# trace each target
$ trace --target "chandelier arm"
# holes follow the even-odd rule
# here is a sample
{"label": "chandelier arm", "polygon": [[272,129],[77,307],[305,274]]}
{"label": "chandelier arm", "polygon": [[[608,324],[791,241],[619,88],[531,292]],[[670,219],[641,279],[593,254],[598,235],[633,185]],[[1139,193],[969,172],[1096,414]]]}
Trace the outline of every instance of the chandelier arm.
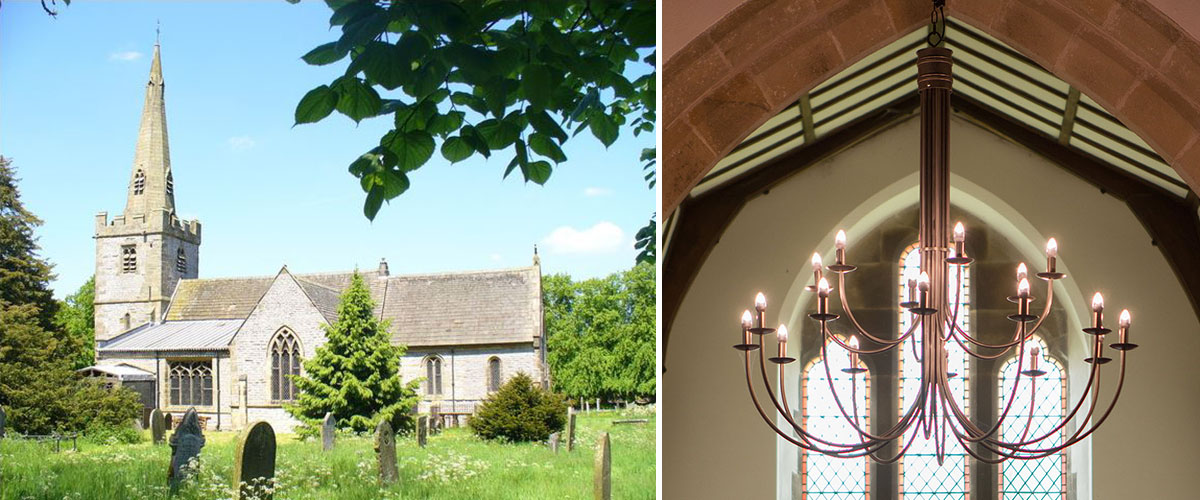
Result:
{"label": "chandelier arm", "polygon": [[918,433],[913,431],[910,436],[907,443],[893,456],[890,458],[880,458],[876,456],[876,453],[871,453],[870,458],[876,463],[885,465],[894,463],[906,454],[908,450],[915,441],[915,439]]}
{"label": "chandelier arm", "polygon": [[[829,386],[835,402],[841,413],[851,426],[857,432],[862,436],[874,440],[891,441],[902,434],[902,430],[896,434],[897,428],[904,429],[899,425],[903,422],[899,422],[892,429],[880,436],[875,435],[862,430],[846,411],[844,405],[841,400],[833,383],[828,361],[822,363],[827,376],[826,380]],[[827,342],[823,341],[821,345],[821,356],[823,360],[828,360],[827,353]],[[822,330],[826,338],[834,337],[828,330],[823,320],[822,322]]]}
{"label": "chandelier arm", "polygon": [[[1089,373],[1089,379],[1085,386],[1085,390],[1070,412],[1053,428],[1044,435],[1024,442],[1012,443],[1017,446],[1023,446],[1039,442],[1046,439],[1066,426],[1066,424],[1072,421],[1087,400],[1087,396],[1091,393],[1094,382],[1098,373],[1098,365],[1094,364]],[[1009,399],[1011,402],[1015,397],[1015,390],[1016,384],[1014,384],[1014,393]]]}
{"label": "chandelier arm", "polygon": [[[831,336],[832,340],[845,350],[858,354],[876,354],[889,351],[895,349],[899,343],[889,345],[876,349],[854,348],[836,336]],[[914,327],[910,328],[906,334],[898,339],[898,340],[902,342],[915,330],[915,326],[919,325],[920,321],[914,323]],[[818,319],[818,323],[826,321]]]}
{"label": "chandelier arm", "polygon": [[[1015,339],[1011,342],[1003,344],[990,344],[978,341],[964,331],[956,324],[952,325],[955,330],[970,342],[981,347],[996,349],[1008,348],[1022,342],[1028,341],[1037,332],[1048,315],[1053,302],[1053,288],[1052,283],[1048,285],[1047,294],[1047,300],[1042,313],[1039,317],[1033,328],[1025,333],[1023,337],[1019,339]],[[1018,337],[1015,333],[1013,337]]]}
{"label": "chandelier arm", "polygon": [[[993,426],[985,432],[978,426],[958,407],[957,402],[949,398],[944,402],[948,404],[958,422],[970,436],[968,440],[974,442],[980,442],[986,440],[997,432],[1009,414],[1019,385],[1024,357],[1024,343],[1018,346],[1018,368],[1012,392],[1006,403],[1005,408]],[[1018,326],[1018,336],[1024,327],[1024,322]],[[938,382],[944,382],[948,391],[948,380]]]}
{"label": "chandelier arm", "polygon": [[[781,406],[770,385],[769,380],[766,374],[764,349],[762,348],[763,336],[759,336],[760,369],[764,385],[770,399],[775,407],[783,416],[785,420],[793,427],[794,431],[809,440],[818,442],[827,446],[838,448],[848,448],[847,452],[861,449],[871,444],[865,440],[857,444],[844,444],[824,440],[808,432],[801,426],[795,422],[789,411],[787,411]],[[786,386],[781,386],[781,393],[786,392]],[[823,450],[815,449],[818,451],[827,454],[834,454]],[[862,435],[869,436],[869,435],[856,428]],[[822,363],[826,365],[827,373],[828,371],[828,363]],[[870,436],[873,440],[877,439],[874,436]],[[835,391],[835,400],[837,399]]]}
{"label": "chandelier arm", "polygon": [[[845,273],[838,273],[839,291],[839,297],[842,307],[850,321],[858,332],[870,340],[879,344],[883,344],[889,346],[888,348],[873,352],[880,352],[888,350],[904,341],[904,336],[895,340],[887,340],[874,335],[861,326],[855,317],[850,306],[846,296]],[[868,353],[865,350],[860,353]]]}
{"label": "chandelier arm", "polygon": [[[987,440],[990,444],[1007,449],[1014,453],[1041,453],[1053,450],[1054,447],[1048,448],[1030,448],[1027,446],[1035,444],[1053,435],[1054,431],[1047,433],[1047,434],[1026,442],[1008,442],[997,439]],[[1100,391],[1101,380],[1096,378],[1095,383],[1097,397],[1093,398],[1089,406],[1089,409],[1079,427],[1075,432],[1066,442],[1073,443],[1087,436],[1081,436],[1088,424],[1092,419]],[[1095,429],[1098,426],[1093,421],[1091,429]],[[1061,445],[1060,449],[1064,448],[1070,444]],[[1115,397],[1113,401],[1115,404]]]}
{"label": "chandelier arm", "polygon": [[1027,438],[1032,422],[1034,411],[1036,407],[1036,385],[1037,377],[1030,376],[1030,401],[1028,409],[1028,414],[1024,428],[1021,435],[1020,442],[1024,442]]}
{"label": "chandelier arm", "polygon": [[[1051,450],[1050,454],[1060,451],[1088,437],[1104,423],[1113,410],[1122,390],[1125,373],[1125,354],[1123,350],[1121,353],[1121,369],[1117,386],[1114,392],[1113,398],[1105,411],[1086,431],[1081,433],[1077,431],[1075,435],[1060,445],[1052,448],[1037,450],[1019,450],[1023,451],[1043,452]],[[1099,381],[1097,381],[1097,397],[1099,394]],[[1087,421],[1085,418],[1085,426]]]}
{"label": "chandelier arm", "polygon": [[770,427],[781,437],[796,446],[806,450],[819,451],[824,452],[815,448],[813,445],[799,441],[783,433],[767,416],[760,404],[753,388],[750,365],[750,355],[749,351],[745,351],[745,368],[748,391],[751,397],[755,407],[766,424]]}

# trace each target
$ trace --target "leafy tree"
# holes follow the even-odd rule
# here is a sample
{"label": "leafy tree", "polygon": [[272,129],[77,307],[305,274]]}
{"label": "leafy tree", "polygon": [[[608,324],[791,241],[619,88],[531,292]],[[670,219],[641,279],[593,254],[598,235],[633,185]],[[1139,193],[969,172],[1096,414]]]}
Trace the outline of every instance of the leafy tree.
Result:
{"label": "leafy tree", "polygon": [[105,426],[126,426],[139,414],[141,406],[136,393],[124,388],[106,391],[94,381],[81,380],[72,369],[72,364],[79,356],[78,345],[73,338],[59,331],[53,320],[57,305],[49,291],[50,265],[39,257],[33,231],[41,221],[22,207],[10,161],[0,156],[0,404],[8,412],[9,422],[16,432],[42,434],[54,431],[78,431]]}
{"label": "leafy tree", "polygon": [[[568,160],[561,146],[585,129],[607,146],[616,142],[621,126],[629,125],[635,134],[654,131],[655,115],[656,3],[644,0],[466,1],[387,2],[372,0],[326,0],[333,13],[329,25],[340,28],[339,39],[318,46],[302,57],[310,65],[328,65],[349,59],[344,75],[305,94],[295,110],[295,124],[318,122],[336,110],[356,122],[375,116],[391,116],[395,126],[374,147],[349,164],[366,195],[364,214],[372,220],[383,204],[409,189],[408,173],[426,164],[437,150],[449,163],[511,150],[504,177],[519,169],[525,180],[544,185],[556,165]],[[653,187],[653,152],[651,148],[647,179]]]}
{"label": "leafy tree", "polygon": [[548,342],[548,361],[551,367],[555,389],[572,398],[587,398],[600,397],[605,399],[655,397],[655,328],[655,265],[642,263],[629,270],[602,278],[574,282],[566,275],[549,276],[543,282]]}
{"label": "leafy tree", "polygon": [[11,160],[0,156],[0,302],[12,305],[31,304],[37,308],[37,324],[49,332],[54,329],[54,317],[57,310],[57,304],[47,283],[53,278],[50,264],[38,256],[38,247],[34,233],[35,228],[41,225],[42,221],[23,207],[16,184],[15,173],[11,166]]}
{"label": "leafy tree", "polygon": [[496,392],[488,396],[469,421],[469,425],[474,433],[484,439],[497,439],[514,442],[545,441],[551,433],[562,430],[565,426],[567,406],[562,396],[542,389],[527,374],[520,372],[515,375]]}
{"label": "leafy tree", "polygon": [[76,353],[73,360],[73,368],[78,369],[93,365],[95,358],[94,325],[94,311],[95,281],[93,276],[73,294],[68,296],[64,301],[60,302],[56,320],[57,327],[66,333]]}
{"label": "leafy tree", "polygon": [[380,419],[388,420],[397,432],[414,428],[410,413],[419,400],[416,391],[419,380],[404,384],[399,376],[400,360],[407,349],[403,346],[392,345],[385,322],[380,320],[372,312],[375,305],[361,276],[355,271],[350,286],[342,295],[338,308],[338,318],[334,323],[325,327],[327,342],[317,349],[316,356],[304,362],[305,374],[293,377],[300,394],[295,404],[285,406],[286,410],[303,423],[296,431],[302,435],[317,435],[325,412],[332,412],[337,418],[339,427],[362,433],[372,431]]}

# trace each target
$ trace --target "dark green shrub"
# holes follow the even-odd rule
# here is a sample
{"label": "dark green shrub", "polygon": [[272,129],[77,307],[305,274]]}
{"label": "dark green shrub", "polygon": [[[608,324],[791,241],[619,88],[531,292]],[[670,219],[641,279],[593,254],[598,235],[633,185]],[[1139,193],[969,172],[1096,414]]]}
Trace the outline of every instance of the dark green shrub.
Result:
{"label": "dark green shrub", "polygon": [[91,426],[83,433],[86,440],[99,445],[131,444],[135,444],[142,441],[143,437],[142,432],[133,427],[132,422],[130,422],[126,425],[118,426],[105,425],[101,424]]}
{"label": "dark green shrub", "polygon": [[518,373],[496,392],[488,396],[470,420],[469,425],[475,434],[484,439],[497,439],[509,441],[542,441],[547,439],[551,433],[561,431],[565,426],[567,406],[562,396],[542,389],[526,374]]}

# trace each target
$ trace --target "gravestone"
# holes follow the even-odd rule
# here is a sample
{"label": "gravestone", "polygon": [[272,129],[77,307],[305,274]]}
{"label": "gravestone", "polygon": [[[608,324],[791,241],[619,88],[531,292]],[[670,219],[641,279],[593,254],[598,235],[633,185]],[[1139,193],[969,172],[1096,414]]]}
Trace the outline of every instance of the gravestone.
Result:
{"label": "gravestone", "polygon": [[381,484],[387,484],[395,482],[398,477],[396,448],[395,447],[395,436],[391,425],[385,420],[381,420],[376,429],[375,446],[379,468],[379,479]]}
{"label": "gravestone", "polygon": [[595,500],[611,500],[611,458],[609,434],[606,432],[601,434],[598,440],[594,468],[594,496]]}
{"label": "gravestone", "polygon": [[3,407],[0,407],[0,437],[3,437],[5,435],[6,421],[6,413]]}
{"label": "gravestone", "polygon": [[187,411],[182,420],[170,438],[169,443],[172,449],[168,481],[172,491],[177,490],[180,484],[193,473],[194,460],[198,460],[201,450],[206,442],[201,429],[196,409],[192,408]]}
{"label": "gravestone", "polygon": [[153,444],[161,444],[164,442],[166,429],[166,422],[162,412],[157,407],[150,412],[150,427],[152,435],[152,440]]}
{"label": "gravestone", "polygon": [[560,433],[556,432],[549,435],[549,446],[552,452],[557,454],[560,442]]}
{"label": "gravestone", "polygon": [[272,500],[275,483],[276,443],[275,434],[268,422],[258,421],[251,424],[241,436],[235,453],[234,476],[234,486],[237,490],[239,499],[252,498],[258,500]]}
{"label": "gravestone", "polygon": [[440,405],[432,405],[430,408],[430,434],[436,433],[440,430],[441,424]]}
{"label": "gravestone", "polygon": [[567,436],[567,451],[569,452],[573,451],[576,437],[576,414],[574,410],[568,407]]}
{"label": "gravestone", "polygon": [[164,424],[165,430],[171,430],[173,427],[172,413],[163,413]]}
{"label": "gravestone", "polygon": [[321,430],[323,447],[323,451],[329,451],[333,449],[336,429],[336,420],[331,412],[327,412],[324,418]]}
{"label": "gravestone", "polygon": [[428,417],[423,415],[418,417],[417,422],[417,439],[418,445],[422,448],[426,447],[428,428]]}

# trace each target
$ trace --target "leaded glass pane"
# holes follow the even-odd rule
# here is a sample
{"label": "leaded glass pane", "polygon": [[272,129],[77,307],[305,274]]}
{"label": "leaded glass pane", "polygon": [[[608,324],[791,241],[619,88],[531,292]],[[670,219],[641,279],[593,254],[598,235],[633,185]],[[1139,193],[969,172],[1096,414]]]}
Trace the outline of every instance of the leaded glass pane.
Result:
{"label": "leaded glass pane", "polygon": [[[1010,412],[1001,431],[1004,442],[1015,442],[1028,440],[1045,435],[1057,426],[1065,414],[1065,379],[1064,372],[1058,362],[1045,354],[1048,350],[1046,344],[1037,336],[1025,346],[1026,359],[1024,369],[1029,369],[1028,353],[1031,346],[1039,346],[1038,369],[1048,372],[1034,381],[1031,377],[1021,376]],[[1065,477],[1065,454],[1057,453],[1034,460],[1008,460],[1001,464],[1001,498],[1029,500],[1066,500]],[[1012,393],[1019,364],[1015,355],[1003,367],[1000,376],[1000,395],[999,408],[1003,409]],[[1059,430],[1044,440],[1028,446],[1032,448],[1049,448],[1062,444],[1064,430]]]}
{"label": "leaded glass pane", "polygon": [[[836,391],[836,396],[851,416],[857,418],[858,427],[869,432],[869,409],[866,396],[869,392],[869,375],[864,373],[852,378],[840,370],[849,367],[849,353],[835,343],[830,342],[827,351],[829,361],[828,374],[824,360],[814,360],[805,370],[801,384],[803,416],[802,424],[807,431],[828,441],[843,444],[861,443],[859,434],[843,415],[830,388],[830,380]],[[804,487],[803,498],[817,500],[865,499],[868,492],[867,458],[842,459],[828,456],[818,452],[801,450],[801,471]]]}
{"label": "leaded glass pane", "polygon": [[[901,497],[913,499],[966,499],[968,492],[966,453],[952,436],[947,436],[943,464],[937,464],[935,436],[927,440],[915,424],[904,436],[904,444],[915,439],[901,461]],[[922,369],[920,330],[901,346],[901,395],[900,414],[904,415],[919,393]],[[948,297],[951,302],[958,298],[956,323],[963,331],[970,332],[970,310],[969,274],[966,268],[948,266]],[[948,371],[958,375],[950,379],[951,395],[963,412],[967,412],[968,395],[967,391],[968,369],[967,355],[955,341],[947,343]],[[900,301],[907,300],[907,280],[916,278],[920,271],[920,253],[914,244],[902,255],[900,265]],[[911,315],[903,310],[900,315],[900,333],[906,332],[912,325]],[[963,272],[961,283],[958,274],[960,268]]]}

